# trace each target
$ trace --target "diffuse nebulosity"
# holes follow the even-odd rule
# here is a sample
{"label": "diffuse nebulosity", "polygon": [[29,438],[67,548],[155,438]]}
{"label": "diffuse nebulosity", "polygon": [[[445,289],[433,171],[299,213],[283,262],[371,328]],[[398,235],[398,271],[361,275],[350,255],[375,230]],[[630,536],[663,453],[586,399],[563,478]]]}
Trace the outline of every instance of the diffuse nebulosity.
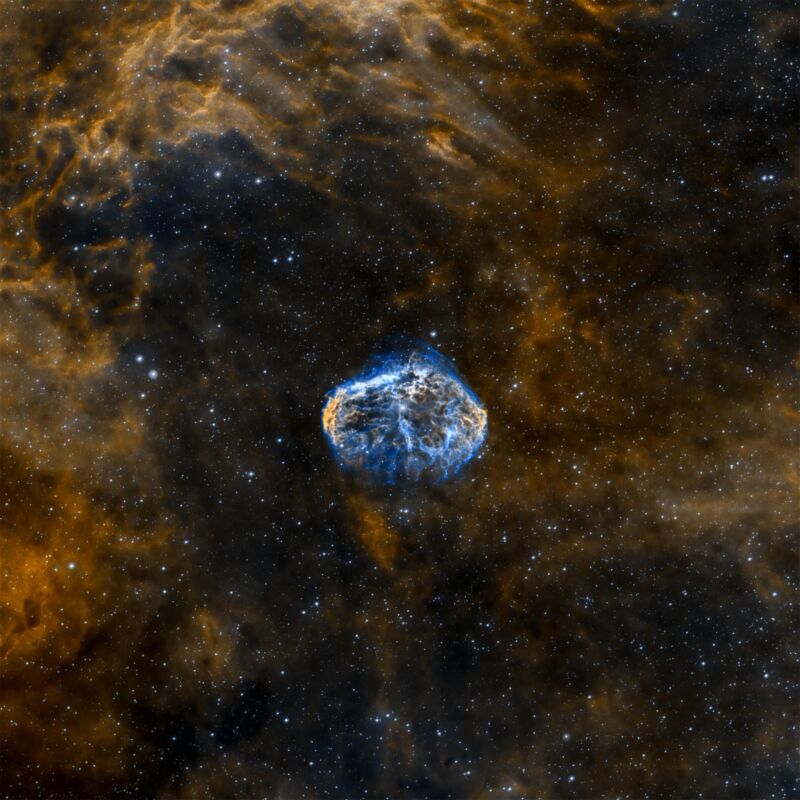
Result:
{"label": "diffuse nebulosity", "polygon": [[[797,630],[796,355],[796,13],[790,2],[367,0],[9,1],[0,4],[0,494],[0,797],[27,800],[250,798],[528,799],[797,797]],[[377,342],[400,331],[437,348],[391,349],[370,363]],[[327,423],[345,449],[330,449],[319,415],[328,391]]]}

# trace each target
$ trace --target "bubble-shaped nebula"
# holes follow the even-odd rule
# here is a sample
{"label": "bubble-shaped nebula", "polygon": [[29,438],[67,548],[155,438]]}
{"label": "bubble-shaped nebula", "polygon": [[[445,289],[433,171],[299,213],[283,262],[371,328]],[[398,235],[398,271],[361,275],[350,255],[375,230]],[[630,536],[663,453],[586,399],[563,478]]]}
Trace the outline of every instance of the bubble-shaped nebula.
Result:
{"label": "bubble-shaped nebula", "polygon": [[376,481],[389,484],[414,482],[422,480],[437,481],[452,477],[477,453],[486,437],[487,413],[481,402],[459,374],[452,362],[427,344],[417,344],[374,357],[358,375],[328,393],[322,412],[323,428],[338,462],[343,468]]}

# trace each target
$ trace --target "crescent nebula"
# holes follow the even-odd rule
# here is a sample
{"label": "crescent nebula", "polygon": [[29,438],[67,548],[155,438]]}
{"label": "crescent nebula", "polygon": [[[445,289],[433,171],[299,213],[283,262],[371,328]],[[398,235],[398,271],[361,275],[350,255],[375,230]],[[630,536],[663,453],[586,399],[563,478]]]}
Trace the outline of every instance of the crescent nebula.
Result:
{"label": "crescent nebula", "polygon": [[407,483],[425,480],[436,482],[452,477],[478,452],[486,437],[488,417],[484,406],[457,371],[454,364],[429,345],[418,344],[414,347],[374,357],[358,375],[328,392],[322,412],[322,426],[337,461],[345,469],[384,484]]}

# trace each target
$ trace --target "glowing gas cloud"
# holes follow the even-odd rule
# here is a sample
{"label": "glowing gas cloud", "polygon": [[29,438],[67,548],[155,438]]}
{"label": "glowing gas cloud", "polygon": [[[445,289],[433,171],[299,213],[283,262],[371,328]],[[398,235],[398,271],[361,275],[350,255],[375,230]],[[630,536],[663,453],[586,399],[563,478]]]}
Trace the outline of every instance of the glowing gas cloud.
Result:
{"label": "glowing gas cloud", "polygon": [[453,476],[477,453],[485,439],[487,430],[487,413],[480,401],[459,375],[453,363],[430,346],[419,343],[414,346],[375,357],[360,374],[328,393],[322,414],[323,428],[338,461],[344,468],[383,483],[411,482],[421,480],[441,480]]}

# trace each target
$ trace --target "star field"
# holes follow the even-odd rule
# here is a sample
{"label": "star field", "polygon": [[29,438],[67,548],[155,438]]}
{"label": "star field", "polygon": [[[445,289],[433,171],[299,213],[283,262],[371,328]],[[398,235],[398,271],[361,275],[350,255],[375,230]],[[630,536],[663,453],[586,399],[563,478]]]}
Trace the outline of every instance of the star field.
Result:
{"label": "star field", "polygon": [[[798,32],[795,7],[786,1],[507,0],[158,0],[4,0],[0,10],[0,798],[331,798],[636,800],[800,797],[798,754],[797,205]],[[436,484],[377,486],[339,468],[319,424],[326,393],[358,373],[383,340],[401,335],[426,343],[454,362],[489,417],[487,441],[457,475]]]}

